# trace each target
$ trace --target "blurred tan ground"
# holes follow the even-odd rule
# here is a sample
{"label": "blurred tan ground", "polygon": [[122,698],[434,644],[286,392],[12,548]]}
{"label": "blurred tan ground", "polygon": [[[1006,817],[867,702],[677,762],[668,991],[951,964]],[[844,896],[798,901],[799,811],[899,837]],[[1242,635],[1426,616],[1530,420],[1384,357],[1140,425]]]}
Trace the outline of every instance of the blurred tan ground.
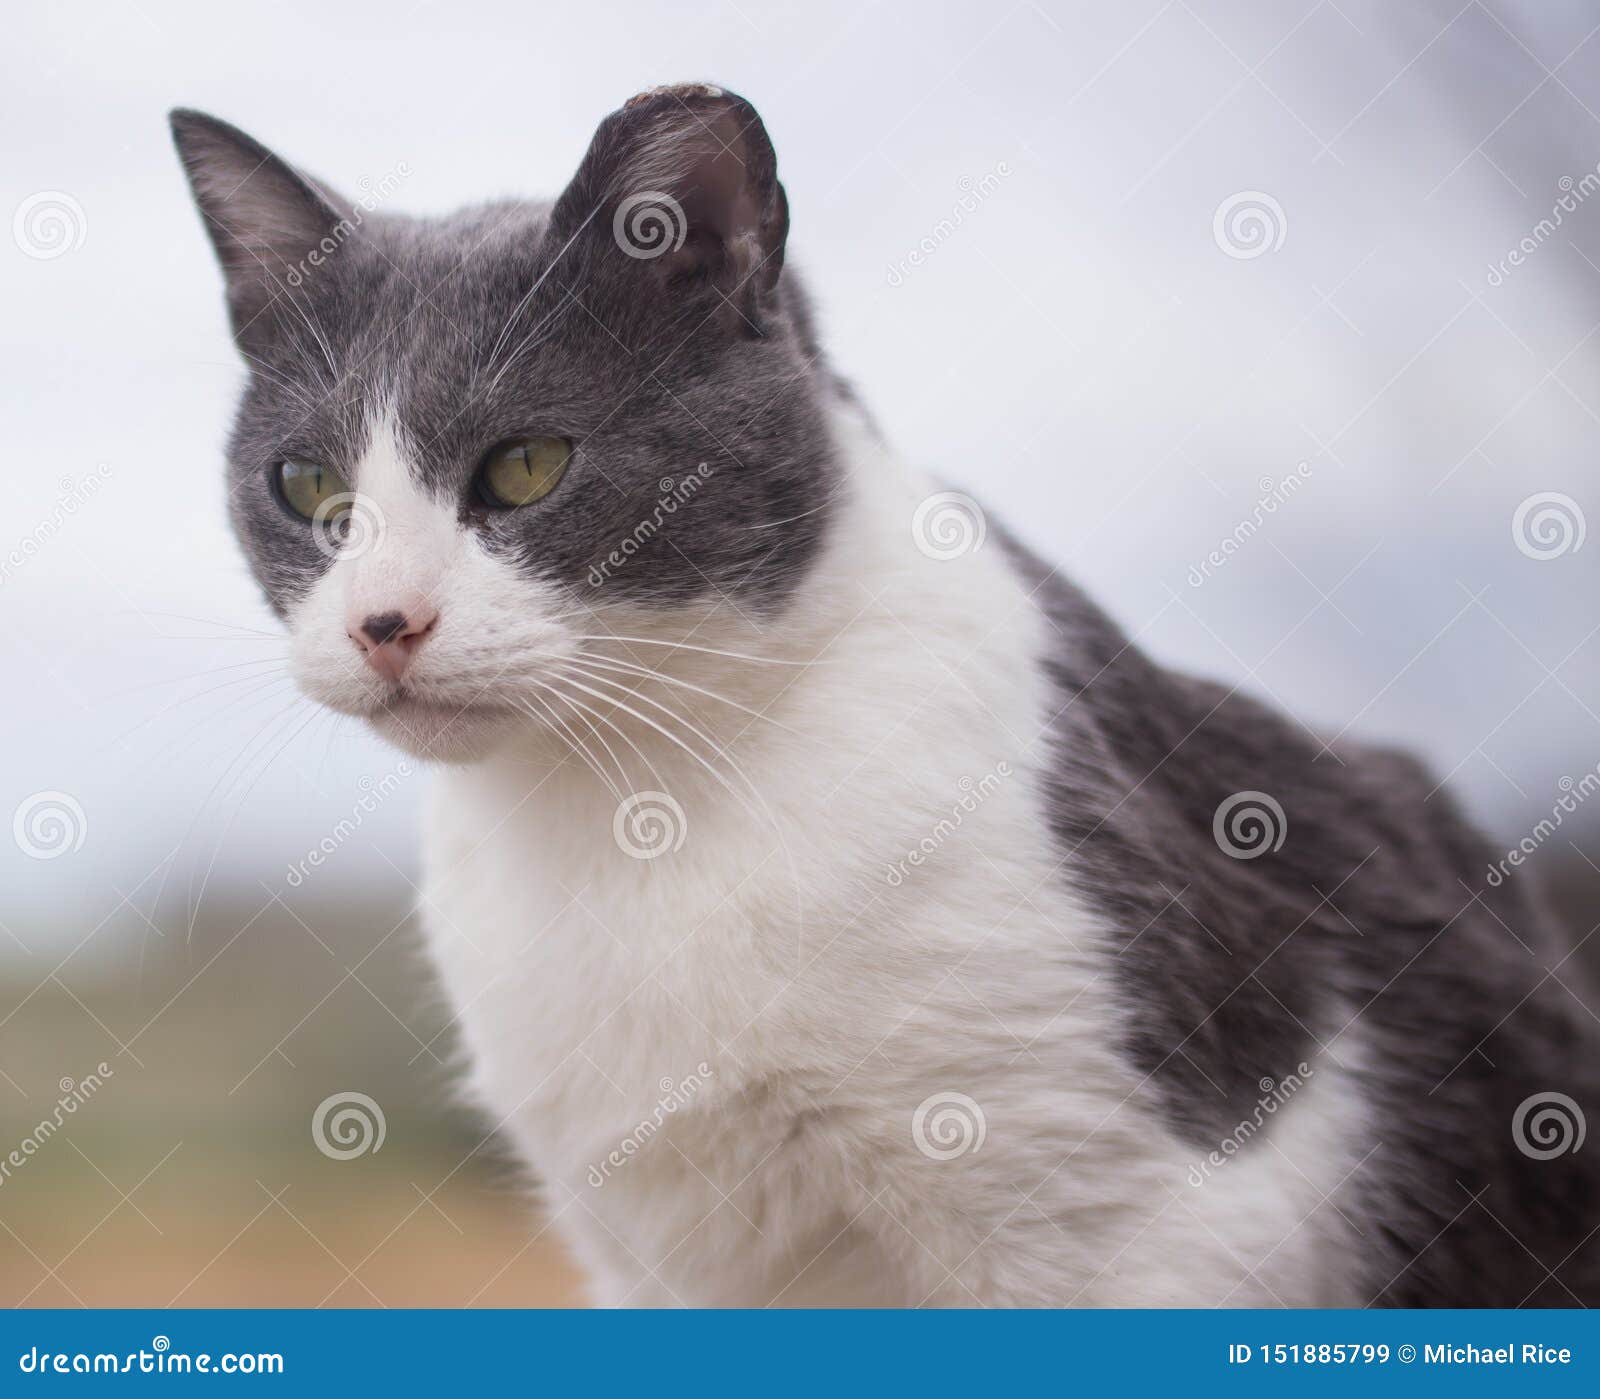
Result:
{"label": "blurred tan ground", "polygon": [[[145,920],[131,907],[64,957],[91,929],[66,942],[15,929],[39,954],[9,967],[0,988],[0,1159],[19,1145],[58,1104],[63,1078],[79,1082],[103,1060],[112,1071],[104,1084],[0,1184],[0,1304],[34,1306],[582,1306],[576,1274],[544,1222],[537,1200],[485,1123],[456,1101],[450,1032],[409,928],[383,913],[269,902],[263,914],[249,904],[207,912],[190,938],[182,909]],[[312,1141],[311,1116],[329,1093],[364,1092],[384,1109],[382,1149],[347,1160],[328,1159]]]}

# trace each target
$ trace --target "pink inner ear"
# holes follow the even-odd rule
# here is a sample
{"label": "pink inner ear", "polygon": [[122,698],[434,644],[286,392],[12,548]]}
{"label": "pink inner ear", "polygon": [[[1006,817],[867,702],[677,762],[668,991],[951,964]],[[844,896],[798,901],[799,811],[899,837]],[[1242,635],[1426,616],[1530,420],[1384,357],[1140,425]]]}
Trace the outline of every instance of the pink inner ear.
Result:
{"label": "pink inner ear", "polygon": [[[736,110],[725,108],[710,116],[689,115],[677,135],[688,164],[663,188],[677,190],[688,227],[685,245],[664,261],[664,270],[675,276],[704,268],[727,295],[733,297],[752,326],[758,321],[755,304],[756,294],[774,283],[782,254],[768,244],[771,237],[782,238],[781,218],[775,217],[783,200],[772,169],[770,150],[759,149]],[[774,265],[768,270],[763,264],[769,258]]]}
{"label": "pink inner ear", "polygon": [[694,162],[685,180],[685,207],[692,223],[702,223],[727,240],[758,225],[761,213],[748,162],[751,157],[743,136],[731,114],[723,113],[704,131],[697,133],[697,143],[703,147],[703,155]]}

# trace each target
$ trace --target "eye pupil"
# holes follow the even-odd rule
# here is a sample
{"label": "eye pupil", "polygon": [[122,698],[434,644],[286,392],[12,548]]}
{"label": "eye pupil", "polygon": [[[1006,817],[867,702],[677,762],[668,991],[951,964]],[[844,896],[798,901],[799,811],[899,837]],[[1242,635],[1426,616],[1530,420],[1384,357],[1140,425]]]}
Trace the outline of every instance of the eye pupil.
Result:
{"label": "eye pupil", "polygon": [[534,503],[552,492],[563,476],[573,451],[573,444],[569,439],[553,437],[531,437],[508,444],[491,452],[476,477],[477,494],[491,508],[510,509]]}
{"label": "eye pupil", "polygon": [[319,464],[288,459],[276,463],[272,470],[273,491],[290,513],[304,520],[322,519],[330,523],[350,510],[349,493],[349,486],[338,473]]}

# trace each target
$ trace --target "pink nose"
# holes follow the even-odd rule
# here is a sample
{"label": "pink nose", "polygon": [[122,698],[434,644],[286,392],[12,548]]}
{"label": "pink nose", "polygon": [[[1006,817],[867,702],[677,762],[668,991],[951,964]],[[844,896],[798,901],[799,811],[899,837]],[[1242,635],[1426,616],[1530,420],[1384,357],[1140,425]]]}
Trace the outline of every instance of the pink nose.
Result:
{"label": "pink nose", "polygon": [[415,653],[438,622],[438,610],[429,604],[418,601],[405,611],[395,610],[367,615],[347,633],[364,652],[366,661],[387,681],[398,681],[409,665]]}

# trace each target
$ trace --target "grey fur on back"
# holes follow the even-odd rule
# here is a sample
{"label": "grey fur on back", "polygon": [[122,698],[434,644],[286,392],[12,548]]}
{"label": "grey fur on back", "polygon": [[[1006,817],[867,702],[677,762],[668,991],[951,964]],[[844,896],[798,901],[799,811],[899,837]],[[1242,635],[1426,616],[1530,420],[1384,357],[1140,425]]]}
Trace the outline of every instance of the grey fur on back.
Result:
{"label": "grey fur on back", "polygon": [[[1600,1305],[1600,1174],[1592,1151],[1536,1159],[1520,1150],[1512,1129],[1517,1107],[1532,1094],[1560,1091],[1600,1122],[1600,1038],[1558,980],[1578,977],[1557,932],[1518,881],[1487,887],[1488,846],[1413,757],[1391,750],[1339,743],[1329,753],[1291,720],[1227,688],[1162,669],[1139,652],[1095,605],[1016,544],[1007,542],[1057,635],[1046,669],[1060,702],[1050,799],[1052,824],[1075,879],[1121,940],[1115,968],[1128,1014],[1125,1051],[1158,1091],[1175,1128],[1201,1152],[1215,1147],[1257,1108],[1262,1078],[1279,1079],[1326,1053],[1354,1070],[1369,1107],[1370,1140],[1351,1144],[1358,1165],[1332,1200],[1360,1232],[1363,1299],[1376,1306]],[[1246,860],[1227,855],[1212,832],[1217,808],[1240,792],[1267,792],[1286,815],[1283,845]]]}

